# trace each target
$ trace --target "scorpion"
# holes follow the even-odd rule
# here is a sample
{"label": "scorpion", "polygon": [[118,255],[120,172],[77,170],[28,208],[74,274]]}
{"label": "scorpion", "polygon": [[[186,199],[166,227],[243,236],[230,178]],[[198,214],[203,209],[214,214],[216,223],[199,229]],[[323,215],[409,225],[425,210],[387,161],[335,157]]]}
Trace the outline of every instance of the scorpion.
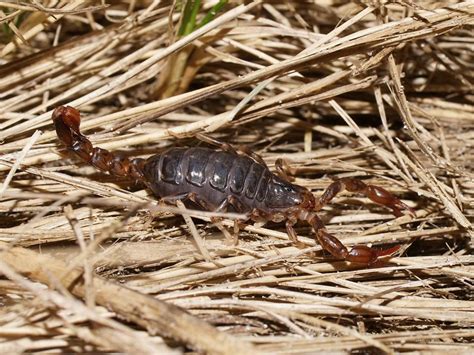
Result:
{"label": "scorpion", "polygon": [[204,147],[172,147],[147,159],[137,158],[132,159],[92,145],[89,139],[80,132],[80,114],[77,109],[67,106],[59,106],[53,112],[52,117],[58,137],[69,150],[91,165],[114,176],[131,178],[145,184],[159,198],[166,203],[175,203],[179,201],[193,203],[203,210],[218,212],[235,212],[243,214],[250,220],[257,222],[285,222],[289,239],[296,244],[299,243],[294,226],[298,221],[306,221],[313,228],[317,241],[323,249],[336,258],[367,265],[371,265],[380,259],[392,256],[399,249],[398,245],[387,249],[381,250],[362,245],[356,245],[349,249],[337,238],[328,232],[317,213],[339,193],[343,190],[364,195],[373,202],[390,208],[396,217],[403,215],[402,211],[407,211],[414,216],[414,210],[388,191],[381,187],[364,183],[359,179],[347,177],[338,179],[331,183],[318,199],[306,188],[290,182],[285,173],[281,159],[276,162],[277,173],[272,173],[261,157],[255,153],[236,150],[227,144],[222,144],[218,150]]}

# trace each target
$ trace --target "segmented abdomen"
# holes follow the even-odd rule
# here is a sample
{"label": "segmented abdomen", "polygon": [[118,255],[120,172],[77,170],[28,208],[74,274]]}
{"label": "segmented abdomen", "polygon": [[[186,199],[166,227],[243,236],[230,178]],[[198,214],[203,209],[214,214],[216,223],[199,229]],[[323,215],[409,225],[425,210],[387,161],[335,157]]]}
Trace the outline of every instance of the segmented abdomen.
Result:
{"label": "segmented abdomen", "polygon": [[218,151],[207,148],[194,147],[192,148],[172,148],[159,155],[150,157],[146,162],[144,168],[144,174],[149,186],[157,196],[162,197],[181,196],[193,192],[205,202],[208,209],[215,209],[230,195],[236,196],[243,208],[240,212],[244,213],[260,207],[265,198],[267,187],[272,175],[268,168],[248,157],[225,151]]}

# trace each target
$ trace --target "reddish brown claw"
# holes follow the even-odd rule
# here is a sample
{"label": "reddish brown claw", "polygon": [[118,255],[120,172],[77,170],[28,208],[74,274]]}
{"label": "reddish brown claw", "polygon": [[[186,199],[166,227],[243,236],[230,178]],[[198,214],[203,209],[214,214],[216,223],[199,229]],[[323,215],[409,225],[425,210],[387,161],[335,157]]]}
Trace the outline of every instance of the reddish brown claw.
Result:
{"label": "reddish brown claw", "polygon": [[402,246],[398,245],[393,246],[393,247],[381,250],[378,250],[377,253],[378,258],[382,258],[388,256],[393,256],[393,254],[400,250],[401,247]]}
{"label": "reddish brown claw", "polygon": [[361,245],[353,247],[349,252],[347,257],[345,259],[348,261],[370,265],[374,264],[377,261],[384,257],[390,256],[400,249],[399,245],[386,249],[382,250],[376,249]]}
{"label": "reddish brown claw", "polygon": [[401,201],[401,200],[383,188],[377,186],[371,185],[367,185],[363,190],[366,194],[368,198],[377,203],[385,206],[392,209],[394,215],[398,217],[403,216],[402,210],[406,210],[412,215],[414,215],[414,210]]}
{"label": "reddish brown claw", "polygon": [[315,214],[311,214],[308,221],[313,227],[316,232],[317,240],[323,248],[334,256],[348,261],[367,265],[371,265],[383,258],[390,256],[394,253],[399,250],[400,246],[399,245],[383,250],[376,249],[361,245],[358,245],[349,250],[335,237],[327,232],[321,220]]}

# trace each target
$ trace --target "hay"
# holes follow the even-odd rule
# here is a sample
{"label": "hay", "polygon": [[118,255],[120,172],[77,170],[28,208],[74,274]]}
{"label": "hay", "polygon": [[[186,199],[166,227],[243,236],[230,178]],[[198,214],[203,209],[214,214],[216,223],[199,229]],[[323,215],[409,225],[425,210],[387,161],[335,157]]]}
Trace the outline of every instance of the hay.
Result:
{"label": "hay", "polygon": [[[108,3],[78,0],[67,2],[1,3],[0,114],[0,249],[0,352],[34,351],[176,353],[192,349],[212,353],[286,353],[374,351],[387,353],[429,351],[472,352],[474,313],[473,286],[474,144],[473,47],[474,1],[261,1],[231,2],[211,21],[185,37],[173,36],[180,22],[179,4],[168,1],[125,1]],[[300,249],[290,242],[282,224],[248,225],[240,233],[237,247],[223,234],[222,227],[232,228],[235,215],[226,215],[219,228],[209,222],[213,214],[158,205],[149,191],[131,181],[118,180],[95,170],[64,151],[52,127],[51,111],[60,104],[74,105],[83,113],[82,129],[96,145],[135,157],[146,157],[171,146],[204,144],[195,138],[198,133],[258,152],[273,170],[276,158],[286,158],[295,172],[295,182],[320,195],[334,177],[355,176],[390,190],[416,211],[416,216],[393,217],[388,211],[354,194],[342,193],[321,214],[330,231],[348,246],[361,243],[380,247],[397,244],[403,245],[397,257],[369,268],[332,259],[315,243],[309,225],[299,224],[296,231],[307,247]],[[172,96],[160,98],[164,77],[178,67],[184,61],[182,79]],[[217,1],[203,1],[202,17]]]}

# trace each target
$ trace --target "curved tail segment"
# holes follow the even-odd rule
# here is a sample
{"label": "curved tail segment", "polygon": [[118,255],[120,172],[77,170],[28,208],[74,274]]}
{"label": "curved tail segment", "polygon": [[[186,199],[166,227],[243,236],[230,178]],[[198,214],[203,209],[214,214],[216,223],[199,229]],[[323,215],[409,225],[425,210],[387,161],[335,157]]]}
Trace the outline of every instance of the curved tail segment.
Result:
{"label": "curved tail segment", "polygon": [[78,110],[72,107],[66,106],[60,106],[55,109],[52,115],[53,120],[58,137],[65,145],[68,149],[72,151],[86,162],[101,170],[109,173],[114,176],[129,177],[140,181],[144,181],[143,172],[143,167],[146,161],[140,158],[132,159],[119,155],[113,153],[101,148],[93,147],[89,139],[80,133],[80,114]]}

